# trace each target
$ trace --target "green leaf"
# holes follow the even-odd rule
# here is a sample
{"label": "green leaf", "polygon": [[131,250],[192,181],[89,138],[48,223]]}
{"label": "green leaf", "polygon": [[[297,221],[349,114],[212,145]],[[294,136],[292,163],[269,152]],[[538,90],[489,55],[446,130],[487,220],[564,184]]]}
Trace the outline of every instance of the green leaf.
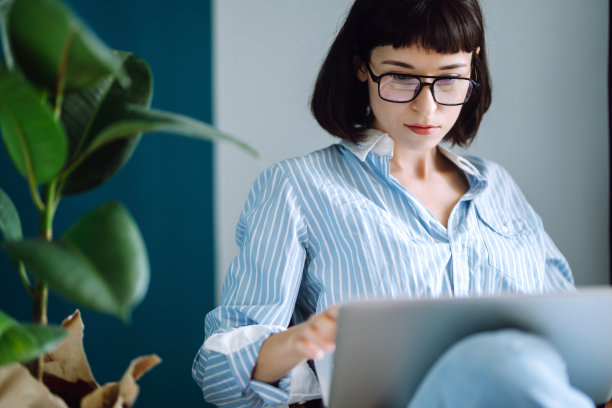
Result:
{"label": "green leaf", "polygon": [[105,75],[116,74],[125,86],[130,80],[121,68],[121,58],[104,45],[70,10],[57,0],[15,0],[8,14],[8,34],[12,51],[18,66],[32,82],[39,84],[54,93],[56,90],[63,52],[68,52],[65,76],[65,89],[69,90],[76,89],[90,85]]}
{"label": "green leaf", "polygon": [[130,104],[121,107],[122,112],[119,120],[107,127],[99,134],[89,147],[88,154],[95,151],[103,145],[128,136],[136,132],[163,132],[172,133],[203,140],[214,141],[221,140],[231,142],[256,157],[258,153],[245,143],[230,136],[201,121],[179,114],[146,108]]}
{"label": "green leaf", "polygon": [[23,241],[6,243],[3,245],[12,259],[21,260],[26,266],[29,272],[41,279],[47,281],[51,288],[67,299],[90,308],[109,313],[117,313],[116,302],[107,285],[95,267],[78,249],[55,242],[50,242],[40,239],[29,239]]}
{"label": "green leaf", "polygon": [[70,157],[73,157],[76,151],[84,142],[84,138],[95,114],[98,109],[100,101],[108,91],[113,80],[112,76],[106,76],[91,86],[79,91],[66,93],[62,104],[61,119],[67,134],[69,142]]}
{"label": "green leaf", "polygon": [[0,230],[5,240],[10,241],[21,240],[23,236],[20,218],[18,213],[13,203],[8,195],[0,188]]}
{"label": "green leaf", "polygon": [[69,175],[61,191],[62,196],[76,195],[95,188],[103,184],[109,180],[125,165],[132,155],[140,140],[140,136],[132,136],[108,144],[99,149],[92,154],[86,157],[86,160]]}
{"label": "green leaf", "polygon": [[25,362],[33,359],[44,353],[55,349],[68,334],[66,330],[58,326],[53,326],[33,324],[20,324],[1,311],[0,312],[0,366],[18,362]]}
{"label": "green leaf", "polygon": [[[64,102],[64,110],[62,118],[73,144],[73,159],[84,160],[78,155],[86,150],[98,133],[110,124],[120,118],[122,104],[131,103],[142,106],[149,106],[152,95],[152,75],[149,67],[145,60],[136,56],[126,53],[120,53],[124,59],[123,66],[132,81],[130,87],[124,87],[116,80],[102,82],[96,86],[77,94],[68,94]],[[86,160],[72,170],[66,179],[62,191],[62,195],[73,195],[97,187],[108,180],[127,162],[140,140],[140,133],[135,133],[123,139],[114,141],[88,156]]]}
{"label": "green leaf", "polygon": [[48,283],[51,288],[65,298],[76,303],[101,312],[114,314],[127,321],[132,308],[142,300],[147,292],[149,280],[149,265],[144,242],[135,222],[122,205],[116,202],[110,202],[90,212],[80,219],[67,231],[59,242],[48,242],[38,239],[4,243],[11,258],[23,261],[29,272]]}
{"label": "green leaf", "polygon": [[19,172],[27,178],[30,173],[38,183],[44,183],[56,175],[63,167],[67,157],[67,139],[63,129],[54,118],[50,109],[43,100],[42,95],[18,75],[0,68],[0,126],[5,145],[12,160]]}
{"label": "green leaf", "polygon": [[152,95],[152,75],[149,67],[145,60],[126,52],[118,52],[122,60],[122,67],[130,79],[130,86],[126,87],[122,86],[116,77],[107,76],[91,86],[75,92],[66,93],[64,100],[61,119],[65,126],[71,143],[73,152],[80,151],[90,143],[95,135],[115,119],[116,107],[127,103],[131,103],[144,106],[149,106]]}
{"label": "green leaf", "polygon": [[137,225],[131,216],[121,204],[113,201],[105,204],[87,214],[71,227],[62,237],[62,241],[72,245],[82,251],[97,269],[110,289],[119,307],[119,311],[125,316],[131,307],[139,303],[146,294],[149,282],[149,266],[146,248],[144,241]]}

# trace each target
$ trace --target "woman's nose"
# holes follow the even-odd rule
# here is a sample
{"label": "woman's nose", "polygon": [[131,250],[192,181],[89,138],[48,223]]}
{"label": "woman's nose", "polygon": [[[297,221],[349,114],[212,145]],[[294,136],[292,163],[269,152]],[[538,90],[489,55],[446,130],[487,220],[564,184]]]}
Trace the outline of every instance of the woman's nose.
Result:
{"label": "woman's nose", "polygon": [[433,97],[431,86],[430,84],[423,84],[421,89],[419,93],[415,99],[410,103],[412,109],[418,112],[424,116],[435,111],[437,108],[437,103]]}

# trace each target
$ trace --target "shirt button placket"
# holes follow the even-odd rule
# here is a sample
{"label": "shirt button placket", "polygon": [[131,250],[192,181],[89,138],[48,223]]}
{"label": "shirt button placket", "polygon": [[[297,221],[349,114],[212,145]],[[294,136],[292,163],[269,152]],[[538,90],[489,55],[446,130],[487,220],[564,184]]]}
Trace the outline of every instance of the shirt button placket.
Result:
{"label": "shirt button placket", "polygon": [[[467,260],[465,248],[463,248],[463,235],[467,229],[459,221],[452,232],[449,229],[449,236],[451,243],[451,247],[453,263],[453,270],[454,292],[454,296],[467,296],[469,287],[469,268],[467,264]],[[462,216],[457,218],[462,219]]]}

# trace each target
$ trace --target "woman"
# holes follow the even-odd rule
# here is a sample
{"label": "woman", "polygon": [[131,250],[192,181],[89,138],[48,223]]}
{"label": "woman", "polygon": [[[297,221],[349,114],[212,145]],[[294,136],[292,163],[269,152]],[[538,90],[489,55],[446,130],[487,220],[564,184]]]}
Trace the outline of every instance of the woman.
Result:
{"label": "woman", "polygon": [[[444,296],[471,296],[506,293],[539,293],[573,289],[573,281],[569,266],[543,229],[540,219],[503,168],[482,158],[458,156],[438,145],[443,141],[466,147],[473,139],[491,99],[482,16],[477,0],[356,0],[321,69],[312,99],[312,112],[323,128],[343,141],[303,157],[284,161],[269,168],[255,181],[236,229],[240,252],[228,270],[220,306],[206,316],[206,339],[194,361],[193,375],[209,401],[222,406],[256,406],[288,404],[320,398],[316,375],[307,362],[334,350],[337,304],[358,298]],[[498,406],[500,395],[508,406],[592,406],[592,402],[569,385],[559,354],[541,339],[518,332],[503,332],[476,336],[455,345],[432,370],[412,401],[412,406]],[[460,382],[458,373],[462,370],[470,373],[469,381]],[[488,360],[509,362],[502,367],[486,364]]]}

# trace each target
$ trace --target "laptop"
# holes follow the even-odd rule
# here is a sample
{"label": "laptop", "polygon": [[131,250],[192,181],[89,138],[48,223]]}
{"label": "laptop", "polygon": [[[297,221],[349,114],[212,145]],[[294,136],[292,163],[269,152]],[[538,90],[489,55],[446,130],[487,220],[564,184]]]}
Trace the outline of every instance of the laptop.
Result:
{"label": "laptop", "polygon": [[325,406],[333,408],[352,407],[406,407],[428,370],[449,347],[466,336],[480,332],[511,328],[515,328],[540,335],[549,340],[562,355],[567,365],[571,383],[591,397],[597,404],[607,402],[612,396],[612,287],[584,287],[573,293],[538,295],[515,295],[483,297],[360,301],[344,304],[340,309],[335,352],[315,362]]}

